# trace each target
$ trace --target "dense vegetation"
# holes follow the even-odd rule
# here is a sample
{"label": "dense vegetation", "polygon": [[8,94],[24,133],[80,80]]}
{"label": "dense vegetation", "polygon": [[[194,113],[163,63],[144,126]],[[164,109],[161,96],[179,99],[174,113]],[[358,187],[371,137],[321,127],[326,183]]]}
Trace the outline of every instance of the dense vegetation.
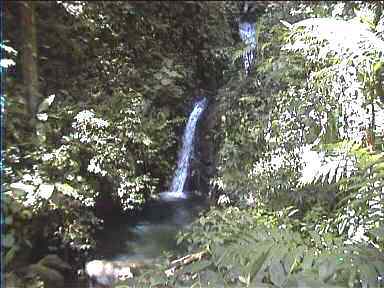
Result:
{"label": "dense vegetation", "polygon": [[[68,2],[8,2],[5,6],[5,38],[2,43],[2,72],[6,72],[6,93],[2,97],[5,113],[2,219],[5,230],[2,246],[9,279],[22,282],[19,270],[49,254],[57,254],[76,268],[95,246],[95,233],[116,209],[122,213],[139,210],[153,196],[169,187],[187,114],[195,98],[203,95],[209,98],[209,108],[201,132],[200,157],[193,166],[203,183],[193,189],[203,189],[214,205],[177,237],[192,252],[202,252],[198,260],[169,271],[167,260],[161,265],[144,270],[133,280],[140,287],[326,287],[382,287],[384,274],[384,206],[384,1],[364,2],[254,1],[250,14],[244,16],[241,2],[140,2]],[[255,19],[257,31],[257,51],[251,72],[245,75],[241,57],[250,49],[240,42],[237,22],[245,17]],[[34,280],[25,287],[40,287]]]}

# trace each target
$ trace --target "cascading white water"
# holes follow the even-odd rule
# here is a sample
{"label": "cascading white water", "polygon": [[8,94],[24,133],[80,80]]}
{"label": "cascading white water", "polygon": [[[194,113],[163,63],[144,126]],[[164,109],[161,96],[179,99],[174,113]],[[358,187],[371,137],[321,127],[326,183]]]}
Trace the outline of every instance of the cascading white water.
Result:
{"label": "cascading white water", "polygon": [[245,22],[240,22],[239,25],[239,32],[241,40],[247,45],[245,52],[243,54],[243,60],[245,72],[247,74],[249,73],[252,65],[255,58],[255,52],[257,44],[256,31],[256,25],[255,23]]}
{"label": "cascading white water", "polygon": [[184,192],[184,188],[185,184],[189,171],[190,161],[193,153],[194,147],[195,132],[197,123],[205,108],[206,108],[207,102],[206,98],[203,99],[195,103],[193,110],[190,115],[184,132],[182,144],[182,148],[180,152],[177,164],[177,168],[174,175],[170,189],[170,192],[161,193],[164,198],[186,198],[186,194]]}

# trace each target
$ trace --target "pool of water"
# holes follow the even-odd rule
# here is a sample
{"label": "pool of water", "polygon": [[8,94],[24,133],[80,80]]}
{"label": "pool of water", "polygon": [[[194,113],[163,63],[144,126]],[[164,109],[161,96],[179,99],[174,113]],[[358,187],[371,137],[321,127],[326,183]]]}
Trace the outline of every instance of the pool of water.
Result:
{"label": "pool of water", "polygon": [[[118,261],[124,261],[138,263],[151,263],[156,261],[156,259],[168,252],[174,253],[182,251],[182,247],[176,245],[176,234],[193,221],[196,217],[206,206],[205,200],[200,198],[193,199],[175,199],[172,201],[154,201],[147,205],[141,214],[134,219],[124,218],[105,228],[99,237],[97,246],[95,259],[99,260]],[[80,288],[89,287],[87,283],[78,281],[70,287]]]}

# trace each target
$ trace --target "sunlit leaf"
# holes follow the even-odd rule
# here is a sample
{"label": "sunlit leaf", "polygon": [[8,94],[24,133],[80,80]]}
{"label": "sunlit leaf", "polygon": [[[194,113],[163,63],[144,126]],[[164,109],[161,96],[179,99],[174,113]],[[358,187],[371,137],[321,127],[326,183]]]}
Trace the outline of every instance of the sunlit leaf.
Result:
{"label": "sunlit leaf", "polygon": [[28,185],[21,182],[16,182],[18,183],[12,183],[10,186],[13,191],[20,193],[31,193],[35,190],[35,186],[31,185]]}
{"label": "sunlit leaf", "polygon": [[38,108],[38,113],[46,112],[52,104],[55,98],[55,96],[56,95],[52,94],[41,102]]}
{"label": "sunlit leaf", "polygon": [[51,184],[48,184],[44,183],[39,186],[37,193],[44,199],[48,200],[52,195],[55,186]]}
{"label": "sunlit leaf", "polygon": [[48,120],[48,114],[46,113],[40,113],[36,115],[37,119],[44,122]]}

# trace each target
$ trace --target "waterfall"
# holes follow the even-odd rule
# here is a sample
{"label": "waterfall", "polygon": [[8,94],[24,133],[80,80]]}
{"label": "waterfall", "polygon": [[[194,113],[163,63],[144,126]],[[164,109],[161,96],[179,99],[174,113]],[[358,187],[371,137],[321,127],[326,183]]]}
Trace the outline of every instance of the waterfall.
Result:
{"label": "waterfall", "polygon": [[246,75],[247,74],[251,71],[250,70],[255,58],[255,52],[257,44],[256,31],[256,25],[257,24],[245,21],[239,23],[239,32],[241,40],[246,44],[246,48],[243,54],[243,62]]}
{"label": "waterfall", "polygon": [[194,147],[195,132],[198,121],[202,113],[206,107],[207,101],[205,97],[203,99],[195,103],[192,111],[189,117],[187,124],[185,128],[183,137],[182,142],[182,148],[180,152],[177,164],[177,168],[174,175],[170,189],[170,192],[160,193],[162,198],[186,198],[184,190],[185,183],[189,172],[190,162],[193,153]]}
{"label": "waterfall", "polygon": [[180,152],[177,164],[177,168],[173,179],[170,191],[182,196],[183,192],[184,185],[188,175],[191,156],[192,156],[194,146],[194,136],[197,123],[198,120],[204,110],[206,106],[206,100],[205,98],[195,103],[193,110],[190,115],[184,132],[181,152]]}

